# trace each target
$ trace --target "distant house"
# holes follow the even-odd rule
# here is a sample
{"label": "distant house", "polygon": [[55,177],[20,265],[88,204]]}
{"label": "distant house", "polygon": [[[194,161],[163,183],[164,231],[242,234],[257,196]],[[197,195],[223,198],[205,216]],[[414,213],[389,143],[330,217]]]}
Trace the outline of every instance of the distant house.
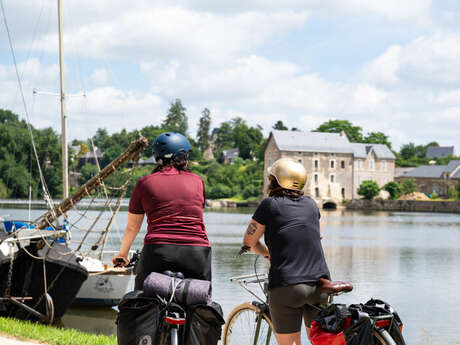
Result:
{"label": "distant house", "polygon": [[223,150],[220,157],[220,161],[225,164],[233,164],[234,160],[239,156],[239,149],[237,148],[232,148],[234,149]]}
{"label": "distant house", "polygon": [[359,197],[357,191],[361,183],[366,180],[372,180],[377,182],[380,187],[394,179],[395,165],[395,156],[387,146],[382,144],[369,144],[351,143],[344,132],[340,133],[329,133],[273,130],[270,134],[265,149],[264,187],[265,192],[268,182],[267,168],[279,158],[289,157],[303,164],[308,174],[307,184],[304,189],[305,193],[318,200],[329,200],[335,203],[342,200],[355,198]]}
{"label": "distant house", "polygon": [[91,151],[90,151],[86,153],[79,158],[78,167],[80,168],[86,164],[90,163],[91,164],[96,165],[96,158],[99,163],[100,166],[102,163],[102,159],[104,155],[104,151],[103,153],[99,148],[95,148],[95,155],[92,149]]}
{"label": "distant house", "polygon": [[429,158],[443,158],[451,156],[454,156],[454,146],[429,146],[427,149],[426,157]]}
{"label": "distant house", "polygon": [[460,160],[452,160],[446,165],[430,165],[420,166],[397,177],[396,180],[401,181],[410,178],[414,180],[417,185],[417,187],[420,192],[431,193],[435,193],[441,196],[448,196],[448,192],[451,187],[456,188],[460,180]]}

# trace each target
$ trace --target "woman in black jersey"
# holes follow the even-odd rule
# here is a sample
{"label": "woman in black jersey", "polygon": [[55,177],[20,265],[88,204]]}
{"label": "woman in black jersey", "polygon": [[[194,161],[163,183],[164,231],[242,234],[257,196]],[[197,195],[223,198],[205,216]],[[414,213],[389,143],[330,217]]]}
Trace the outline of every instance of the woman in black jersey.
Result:
{"label": "woman in black jersey", "polygon": [[[301,164],[287,158],[282,158],[275,162],[269,169],[270,184],[268,188],[269,197],[263,200],[255,212],[244,235],[243,244],[251,248],[253,252],[269,258],[270,262],[268,294],[270,313],[275,330],[276,338],[279,345],[300,345],[300,331],[303,316],[308,336],[310,329],[310,325],[318,311],[308,305],[324,302],[317,282],[322,277],[330,279],[330,274],[325,259],[320,239],[320,212],[315,202],[309,197],[303,195],[303,191],[307,178],[306,170]],[[264,235],[265,246],[258,240]]]}

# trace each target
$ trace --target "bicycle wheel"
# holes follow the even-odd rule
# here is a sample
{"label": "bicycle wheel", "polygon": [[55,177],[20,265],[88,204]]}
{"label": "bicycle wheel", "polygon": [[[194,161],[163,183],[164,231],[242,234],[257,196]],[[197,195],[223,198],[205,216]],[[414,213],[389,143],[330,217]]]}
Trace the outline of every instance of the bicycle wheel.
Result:
{"label": "bicycle wheel", "polygon": [[385,345],[396,345],[396,343],[391,336],[386,330],[382,329],[378,330],[376,330],[373,332],[374,336],[378,341],[380,344]]}
{"label": "bicycle wheel", "polygon": [[261,319],[258,336],[255,342],[256,333],[260,312],[256,307],[249,303],[245,303],[236,307],[229,315],[226,322],[223,334],[223,345],[273,345],[277,344],[270,318],[264,313]]}

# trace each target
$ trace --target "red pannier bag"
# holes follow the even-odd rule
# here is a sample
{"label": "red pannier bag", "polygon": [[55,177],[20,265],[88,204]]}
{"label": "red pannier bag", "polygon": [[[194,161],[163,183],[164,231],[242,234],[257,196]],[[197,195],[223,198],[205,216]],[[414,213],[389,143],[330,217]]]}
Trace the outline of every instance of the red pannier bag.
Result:
{"label": "red pannier bag", "polygon": [[[325,331],[320,325],[313,321],[310,331],[310,335],[311,341],[313,345],[346,345],[346,343],[343,331],[339,332],[338,334],[330,332]],[[348,324],[344,327],[347,327],[351,321],[349,320],[347,322]]]}

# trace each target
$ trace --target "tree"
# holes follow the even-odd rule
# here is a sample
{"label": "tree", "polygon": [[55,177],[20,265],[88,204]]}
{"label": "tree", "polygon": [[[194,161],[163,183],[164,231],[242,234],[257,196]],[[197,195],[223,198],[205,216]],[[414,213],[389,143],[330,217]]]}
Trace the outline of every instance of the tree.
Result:
{"label": "tree", "polygon": [[96,175],[97,175],[98,171],[98,170],[97,166],[90,163],[87,163],[80,169],[81,175],[78,180],[79,184],[82,185],[88,181],[90,179]]}
{"label": "tree", "polygon": [[379,194],[380,189],[378,185],[375,181],[367,180],[363,181],[359,187],[358,191],[358,195],[360,195],[364,197],[364,199],[371,200],[376,196]]}
{"label": "tree", "polygon": [[256,151],[258,147],[263,140],[263,135],[261,131],[257,128],[252,127],[248,127],[245,123],[240,123],[235,127],[233,132],[234,136],[234,141],[236,146],[239,150],[239,156],[244,159],[248,159],[253,158]]}
{"label": "tree", "polygon": [[343,130],[351,142],[358,142],[358,143],[363,141],[362,128],[358,126],[355,126],[350,122],[346,120],[330,120],[323,123],[316,129],[312,132],[318,132],[339,133]]}
{"label": "tree", "polygon": [[412,193],[416,192],[417,188],[417,186],[413,179],[405,179],[401,184],[401,190],[403,195],[411,194]]}
{"label": "tree", "polygon": [[381,132],[371,132],[367,134],[367,135],[363,140],[364,143],[377,144],[383,144],[387,145],[390,150],[391,148],[391,143],[389,140],[389,136],[388,136]]}
{"label": "tree", "polygon": [[401,195],[402,191],[401,186],[398,182],[392,181],[385,184],[386,185],[382,188],[390,194],[390,199],[393,200],[398,199]]}
{"label": "tree", "polygon": [[7,198],[9,197],[11,192],[6,186],[4,182],[0,179],[0,198]]}
{"label": "tree", "polygon": [[416,147],[414,143],[408,143],[410,144],[406,144],[401,147],[400,152],[401,157],[405,160],[407,160],[416,156],[417,152],[417,151]]}
{"label": "tree", "polygon": [[457,199],[460,199],[460,180],[457,185]]}
{"label": "tree", "polygon": [[204,109],[201,114],[203,114],[202,115],[199,121],[197,135],[197,144],[202,153],[203,152],[209,147],[210,135],[211,118],[209,109],[208,108],[204,108]]}
{"label": "tree", "polygon": [[288,130],[288,127],[285,126],[281,120],[278,120],[273,126],[272,128],[276,130]]}
{"label": "tree", "polygon": [[181,99],[176,99],[175,102],[171,102],[166,118],[162,124],[162,128],[167,131],[170,131],[180,133],[186,135],[188,127],[188,120],[185,112],[186,108],[182,104]]}
{"label": "tree", "polygon": [[216,135],[215,147],[216,151],[217,156],[222,150],[232,148],[234,147],[234,145],[233,130],[229,122],[223,122],[217,130]]}

